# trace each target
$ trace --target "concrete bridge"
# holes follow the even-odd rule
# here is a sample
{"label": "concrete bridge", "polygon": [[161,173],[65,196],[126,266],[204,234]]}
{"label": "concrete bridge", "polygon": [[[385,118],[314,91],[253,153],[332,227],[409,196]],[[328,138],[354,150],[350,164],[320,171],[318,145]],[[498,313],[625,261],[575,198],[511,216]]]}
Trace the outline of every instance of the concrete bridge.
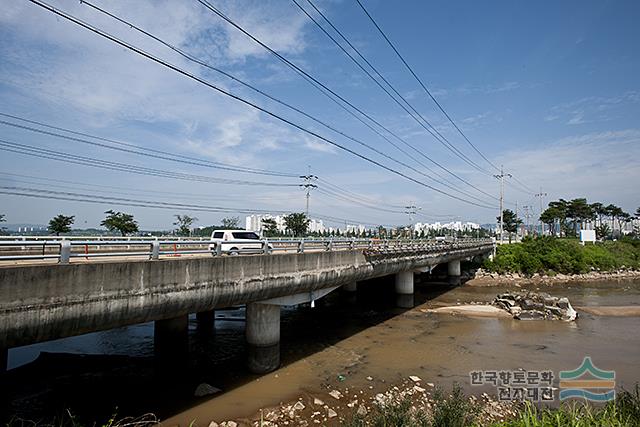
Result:
{"label": "concrete bridge", "polygon": [[347,291],[356,291],[357,282],[383,276],[394,275],[398,304],[405,308],[413,305],[414,272],[425,272],[440,264],[448,263],[448,272],[452,282],[460,281],[460,260],[489,255],[494,251],[494,241],[485,239],[471,239],[445,243],[425,243],[393,246],[383,245],[355,248],[351,245],[339,250],[233,256],[198,256],[157,259],[114,259],[107,261],[60,264],[28,263],[0,266],[0,367],[6,368],[7,350],[13,347],[145,322],[155,321],[155,352],[162,358],[187,348],[188,314],[197,313],[198,322],[213,322],[213,310],[242,304],[246,304],[246,338],[249,350],[248,366],[253,372],[262,373],[277,369],[280,358],[280,306],[313,302],[341,286]]}

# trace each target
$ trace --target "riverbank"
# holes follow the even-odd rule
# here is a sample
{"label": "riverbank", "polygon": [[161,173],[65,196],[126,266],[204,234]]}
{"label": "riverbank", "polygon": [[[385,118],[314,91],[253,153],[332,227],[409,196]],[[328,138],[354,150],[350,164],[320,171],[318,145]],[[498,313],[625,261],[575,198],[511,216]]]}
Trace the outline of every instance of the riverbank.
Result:
{"label": "riverbank", "polygon": [[[302,395],[295,400],[271,407],[262,408],[251,417],[231,420],[210,420],[208,427],[260,427],[290,425],[295,426],[321,425],[326,426],[406,425],[467,425],[471,423],[478,425],[490,425],[516,417],[521,404],[516,402],[498,400],[485,393],[475,396],[466,396],[458,386],[454,386],[450,393],[446,393],[432,383],[424,382],[420,377],[413,375],[379,393],[372,393],[373,386],[361,388],[327,386],[325,391]],[[372,383],[377,380],[370,376],[366,379]]]}
{"label": "riverbank", "polygon": [[[211,420],[207,427],[246,427],[293,426],[346,426],[350,427],[383,426],[448,427],[454,426],[501,427],[531,427],[555,425],[579,425],[588,427],[608,425],[624,427],[634,427],[640,425],[640,389],[637,385],[629,390],[618,390],[615,400],[597,406],[581,401],[568,401],[554,407],[539,405],[520,400],[499,400],[485,393],[467,396],[458,385],[454,385],[451,392],[446,392],[431,383],[425,383],[419,376],[411,376],[398,385],[389,387],[385,392],[373,394],[368,389],[332,388],[325,393],[305,394],[295,400],[275,406],[261,409],[251,417],[224,421]],[[371,381],[375,380],[371,377],[367,377]]]}
{"label": "riverbank", "polygon": [[607,272],[592,271],[587,273],[571,274],[543,274],[535,273],[531,275],[523,274],[516,272],[496,273],[480,268],[467,274],[466,279],[465,286],[493,286],[514,285],[518,286],[527,285],[553,285],[586,282],[619,281],[640,280],[640,270],[627,269],[623,269]]}

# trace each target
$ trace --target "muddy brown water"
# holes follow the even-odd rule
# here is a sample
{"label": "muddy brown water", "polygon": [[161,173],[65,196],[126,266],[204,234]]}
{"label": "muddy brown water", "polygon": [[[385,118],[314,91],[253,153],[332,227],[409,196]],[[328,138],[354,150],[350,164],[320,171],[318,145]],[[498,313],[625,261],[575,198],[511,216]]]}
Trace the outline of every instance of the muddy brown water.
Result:
{"label": "muddy brown water", "polygon": [[[306,306],[284,309],[282,315],[282,368],[264,376],[249,375],[244,368],[245,353],[243,312],[242,308],[217,312],[215,330],[197,330],[195,318],[190,321],[190,360],[186,369],[177,369],[174,374],[155,371],[153,359],[153,327],[151,323],[13,349],[9,353],[10,372],[1,379],[4,403],[0,409],[6,419],[14,415],[32,419],[55,416],[68,407],[83,420],[104,421],[116,410],[121,415],[138,415],[150,411],[167,421],[167,425],[207,425],[211,420],[250,417],[260,409],[296,398],[302,394],[329,398],[326,391],[337,386],[373,393],[383,391],[411,375],[447,388],[456,381],[470,393],[497,392],[493,387],[471,387],[468,372],[475,370],[572,370],[579,366],[584,356],[590,356],[598,368],[616,371],[616,385],[629,388],[640,381],[640,316],[602,316],[581,312],[577,322],[519,321],[510,319],[476,318],[421,312],[425,308],[472,302],[489,302],[498,293],[514,287],[449,287],[423,277],[416,286],[416,306],[412,309],[396,309],[392,279],[382,279],[360,284],[356,299],[342,292],[334,292],[315,308]],[[567,296],[574,306],[640,306],[640,281],[620,281],[545,286],[538,289],[557,296]],[[192,393],[201,381],[222,389],[222,393],[206,398],[195,398]]]}

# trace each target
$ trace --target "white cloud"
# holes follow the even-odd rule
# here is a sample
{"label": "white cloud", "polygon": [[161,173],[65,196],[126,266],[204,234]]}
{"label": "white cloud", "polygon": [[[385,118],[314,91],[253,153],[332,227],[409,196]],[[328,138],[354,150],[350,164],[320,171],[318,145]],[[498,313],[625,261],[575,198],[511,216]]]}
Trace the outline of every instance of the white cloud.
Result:
{"label": "white cloud", "polygon": [[[1,70],[4,82],[23,95],[35,98],[60,111],[79,112],[108,129],[128,123],[168,124],[181,130],[177,145],[198,149],[201,153],[216,159],[229,159],[229,150],[241,147],[244,158],[264,150],[275,150],[283,147],[283,140],[301,139],[256,111],[159,66],[32,5],[11,3],[0,11],[0,21],[10,32],[16,43],[0,43],[0,53],[6,62]],[[177,46],[202,56],[224,68],[236,63],[263,56],[266,51],[197,3],[162,1],[156,2],[110,2],[99,5]],[[303,34],[304,19],[288,16],[281,3],[273,2],[258,3],[242,1],[218,5],[221,10],[244,25],[277,51],[287,54],[303,52],[305,46]],[[88,6],[75,3],[59,3],[60,8],[168,60],[197,75],[202,75],[202,69],[131,29],[100,14]],[[207,73],[207,79],[224,88],[237,89],[233,84]],[[264,78],[269,77],[268,66],[259,74]]]}
{"label": "white cloud", "polygon": [[[508,171],[512,173],[531,188],[538,190],[541,186],[551,199],[563,198],[586,197],[592,201],[600,201],[620,204],[631,211],[640,204],[637,184],[640,180],[640,169],[637,162],[640,157],[640,128],[627,130],[592,133],[567,137],[537,147],[510,152],[497,160],[505,165]],[[510,190],[506,197],[513,201],[530,202],[533,196]]]}
{"label": "white cloud", "polygon": [[640,92],[636,91],[628,91],[622,94],[608,97],[594,96],[585,97],[569,102],[559,104],[554,106],[549,110],[549,114],[545,117],[545,121],[566,120],[566,124],[571,125],[583,124],[596,121],[606,121],[612,119],[611,112],[622,107],[640,103]]}

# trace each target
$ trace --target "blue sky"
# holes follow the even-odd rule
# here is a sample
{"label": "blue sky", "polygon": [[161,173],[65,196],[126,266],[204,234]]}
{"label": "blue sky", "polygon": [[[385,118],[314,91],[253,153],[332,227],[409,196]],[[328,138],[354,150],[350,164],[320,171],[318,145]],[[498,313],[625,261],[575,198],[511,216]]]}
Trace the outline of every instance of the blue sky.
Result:
{"label": "blue sky", "polygon": [[[152,40],[78,2],[51,0],[51,4],[286,118],[428,185],[492,208],[478,207],[439,193],[377,167],[134,54],[25,1],[6,2],[0,10],[0,112],[163,151],[247,167],[306,174],[308,170],[335,185],[396,212],[381,211],[316,191],[311,197],[311,213],[375,224],[406,224],[409,218],[395,206],[420,205],[421,221],[460,219],[492,223],[497,213],[498,181],[489,175],[496,171],[467,144],[434,106],[353,0],[317,2],[327,16],[433,126],[462,152],[490,173],[481,173],[454,156],[398,107],[288,0],[260,1],[211,1],[225,14],[429,157],[469,182],[474,188],[441,171],[464,194],[423,177],[425,158],[410,150],[408,157],[351,117],[263,49],[196,2],[94,1],[100,6],[206,62],[235,75],[414,169],[408,169],[252,92],[218,74],[190,62]],[[364,5],[469,139],[490,159],[532,190],[549,193],[547,199],[581,197],[617,204],[632,212],[640,203],[636,184],[640,181],[640,58],[638,54],[640,4],[634,1],[498,2],[390,2],[363,0]],[[218,184],[136,175],[0,151],[0,186],[35,188],[133,199],[263,210],[298,211],[305,209],[302,188]],[[0,210],[10,223],[45,223],[57,213],[76,214],[76,226],[97,226],[107,208],[133,212],[143,228],[170,228],[174,213],[197,215],[200,225],[216,223],[229,213],[161,209],[41,199],[0,194]],[[217,170],[123,153],[0,125],[1,140],[167,171],[230,179],[297,184],[301,180]],[[533,205],[538,212],[538,200],[516,183],[506,186],[507,207]]]}

